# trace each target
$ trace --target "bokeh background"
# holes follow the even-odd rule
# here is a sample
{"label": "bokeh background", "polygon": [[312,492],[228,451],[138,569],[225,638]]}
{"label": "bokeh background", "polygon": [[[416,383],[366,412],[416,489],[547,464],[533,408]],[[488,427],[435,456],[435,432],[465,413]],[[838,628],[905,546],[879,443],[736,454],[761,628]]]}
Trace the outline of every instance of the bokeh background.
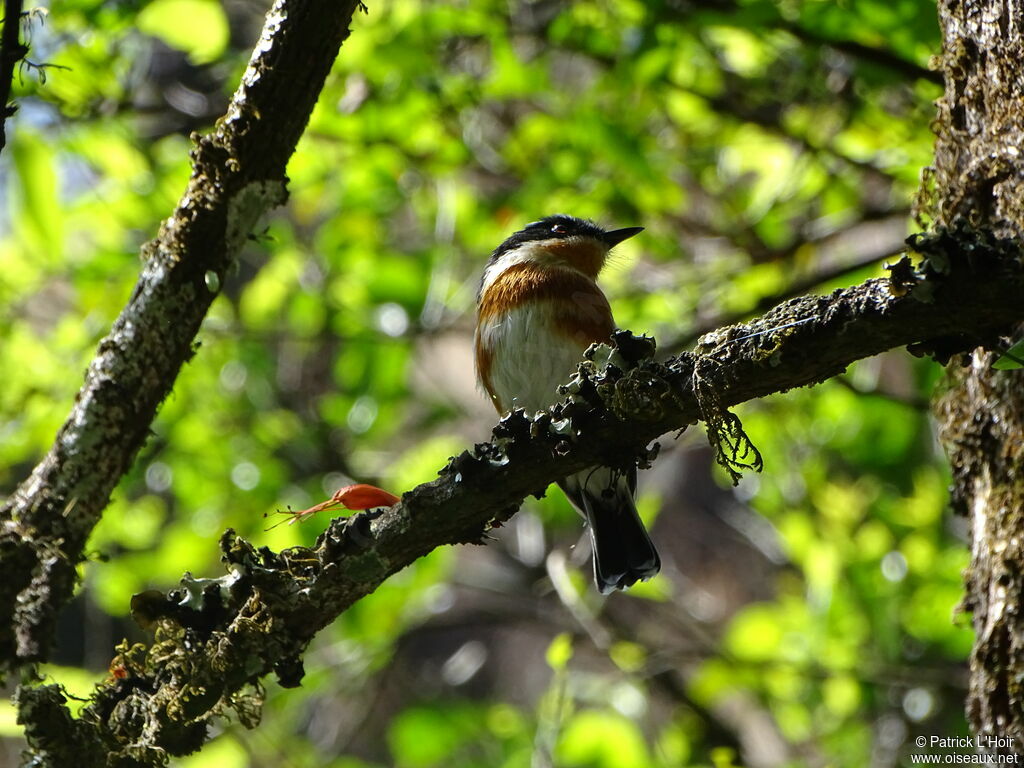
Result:
{"label": "bokeh background", "polygon": [[[917,227],[911,209],[933,146],[929,125],[941,79],[926,67],[939,44],[935,7],[924,0],[582,0],[393,0],[359,13],[289,170],[291,199],[252,237],[202,328],[198,353],[185,368],[92,539],[80,593],[63,617],[57,654],[43,672],[80,696],[103,677],[117,641],[146,639],[126,615],[132,593],[172,587],[183,572],[219,576],[216,540],[226,527],[274,549],[313,542],[327,518],[269,529],[277,509],[309,507],[348,482],[370,482],[397,493],[433,478],[449,456],[487,437],[496,415],[475,386],[470,352],[476,287],[486,256],[508,233],[545,214],[564,212],[647,231],[621,246],[601,279],[621,327],[655,335],[664,353],[685,349],[703,332],[748,316],[790,295],[831,290],[881,273],[881,264]],[[970,630],[956,610],[966,558],[963,520],[948,510],[946,467],[927,410],[941,370],[899,351],[861,362],[828,383],[750,403],[737,409],[766,466],[733,488],[714,462],[700,427],[662,439],[662,455],[641,480],[640,508],[664,557],[664,573],[627,593],[601,598],[590,584],[588,547],[581,523],[558,490],[526,503],[488,546],[440,549],[397,575],[320,634],[308,650],[303,687],[285,691],[269,680],[262,726],[252,732],[227,719],[215,741],[180,766],[476,767],[891,766],[907,763],[916,736],[966,733],[962,712]],[[51,444],[98,342],[129,295],[140,267],[139,248],[173,209],[189,175],[189,133],[204,130],[222,113],[260,29],[268,3],[251,0],[61,0],[26,20],[33,51],[14,84],[19,106],[0,165],[0,494],[10,493]],[[11,705],[0,705],[0,763],[14,764],[23,745]]]}

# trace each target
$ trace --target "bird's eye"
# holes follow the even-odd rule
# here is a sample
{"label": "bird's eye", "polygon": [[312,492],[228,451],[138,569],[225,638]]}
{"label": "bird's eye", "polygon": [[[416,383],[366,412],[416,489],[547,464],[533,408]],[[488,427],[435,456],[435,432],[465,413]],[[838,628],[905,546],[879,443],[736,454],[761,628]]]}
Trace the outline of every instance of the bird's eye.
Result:
{"label": "bird's eye", "polygon": [[551,228],[551,232],[557,235],[566,234],[566,230],[564,226],[560,224],[554,224]]}

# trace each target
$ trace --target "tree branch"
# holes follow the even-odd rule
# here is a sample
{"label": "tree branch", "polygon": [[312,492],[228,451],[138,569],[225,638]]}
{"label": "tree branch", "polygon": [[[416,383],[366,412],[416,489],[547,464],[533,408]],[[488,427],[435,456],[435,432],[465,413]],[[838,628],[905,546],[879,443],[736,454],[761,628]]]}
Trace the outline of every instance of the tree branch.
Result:
{"label": "tree branch", "polygon": [[881,66],[909,79],[919,79],[942,85],[943,77],[941,73],[931,70],[901,56],[893,50],[872,46],[851,40],[837,39],[822,35],[795,22],[781,21],[776,25],[803,42],[832,48],[847,54],[855,58]]}
{"label": "tree branch", "polygon": [[[975,636],[970,662],[970,686],[965,709],[972,733],[979,735],[979,750],[991,764],[1017,762],[1024,753],[1024,609],[1024,560],[1021,547],[1024,536],[1024,455],[1021,436],[1024,431],[1024,370],[1000,371],[990,368],[998,355],[977,352],[970,367],[953,372],[933,409],[952,472],[952,507],[964,515],[969,524],[971,563],[963,572],[966,590],[960,609],[970,614]],[[936,103],[934,164],[924,177],[917,203],[921,212],[940,225],[963,219],[998,236],[1024,241],[1024,161],[1019,150],[1024,138],[1024,78],[1020,63],[1024,54],[1024,20],[1019,3],[1002,0],[942,0],[937,4],[944,43],[939,59],[946,82],[945,95]],[[1024,333],[1024,325],[1017,327],[1015,339]]]}
{"label": "tree branch", "polygon": [[100,345],[72,410],[48,454],[0,510],[0,663],[10,668],[43,658],[52,642],[56,612],[72,595],[77,564],[83,560],[83,547],[115,487],[144,442],[157,409],[171,389],[182,364],[192,357],[194,336],[236,256],[259,217],[285,200],[285,168],[307,121],[360,0],[278,0],[269,13],[261,37],[227,111],[211,133],[198,139],[192,153],[193,167],[189,184],[175,212],[164,222],[157,237],[143,248],[144,268],[128,304]]}
{"label": "tree branch", "polygon": [[0,34],[0,152],[6,146],[6,132],[5,127],[6,119],[14,114],[16,108],[8,104],[10,96],[15,68],[28,52],[28,47],[20,42],[19,34],[22,12],[22,0],[4,0],[3,30]]}
{"label": "tree branch", "polygon": [[733,325],[754,314],[759,311],[765,311],[784,300],[804,294],[822,284],[836,280],[895,255],[891,250],[887,249],[883,252],[872,253],[853,262],[839,264],[793,282],[774,294],[762,297],[752,306],[743,311],[719,318],[718,322],[693,329],[672,340],[665,348],[670,352],[679,352],[694,343],[702,336],[724,325]]}
{"label": "tree branch", "polygon": [[[260,678],[274,671],[283,686],[297,686],[302,678],[301,654],[314,634],[393,574],[441,544],[480,543],[489,527],[509,518],[528,494],[542,494],[550,482],[598,462],[621,467],[648,455],[644,446],[659,436],[700,420],[729,425],[721,409],[758,397],[824,381],[857,360],[906,344],[956,351],[969,348],[1024,316],[1024,269],[1015,243],[980,240],[967,230],[911,239],[913,246],[927,257],[916,271],[903,261],[888,279],[876,279],[834,293],[789,300],[754,322],[723,329],[702,339],[696,355],[684,354],[663,364],[654,361],[652,342],[620,333],[608,368],[585,362],[566,389],[571,398],[529,422],[520,411],[500,421],[492,441],[452,459],[436,480],[413,489],[392,509],[334,520],[312,548],[297,547],[278,553],[255,548],[228,530],[220,544],[229,575],[218,580],[185,578],[176,591],[139,594],[133,601],[133,615],[157,631],[154,646],[121,647],[112,665],[113,679],[100,686],[74,726],[74,739],[116,759],[129,753],[145,765],[199,748],[211,718],[233,707],[245,723],[254,721],[261,699]],[[57,686],[21,690],[21,704],[51,714],[29,734],[38,755],[55,739],[44,725],[64,722],[52,712],[63,704]]]}

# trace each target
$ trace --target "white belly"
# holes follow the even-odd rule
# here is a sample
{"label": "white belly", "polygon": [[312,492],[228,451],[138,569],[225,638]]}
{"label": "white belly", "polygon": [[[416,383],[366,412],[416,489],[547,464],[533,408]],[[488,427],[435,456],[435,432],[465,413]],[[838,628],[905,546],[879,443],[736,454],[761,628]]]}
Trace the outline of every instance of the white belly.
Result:
{"label": "white belly", "polygon": [[565,336],[553,332],[551,323],[552,311],[548,302],[536,302],[532,305],[520,307],[504,314],[481,329],[482,341],[493,355],[490,376],[491,384],[503,409],[524,408],[529,414],[548,407],[561,399],[555,390],[559,385],[567,382],[581,361],[585,349]]}

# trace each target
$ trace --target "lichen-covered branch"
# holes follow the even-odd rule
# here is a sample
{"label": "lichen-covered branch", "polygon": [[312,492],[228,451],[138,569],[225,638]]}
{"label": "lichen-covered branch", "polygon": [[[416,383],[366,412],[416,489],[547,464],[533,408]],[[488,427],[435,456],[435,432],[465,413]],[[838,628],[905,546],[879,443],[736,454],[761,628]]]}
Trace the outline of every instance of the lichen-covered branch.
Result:
{"label": "lichen-covered branch", "polygon": [[[285,167],[302,132],[343,39],[359,0],[276,0],[241,83],[214,130],[196,141],[190,181],[178,207],[143,251],[144,267],[130,300],[97,350],[70,414],[47,455],[0,510],[0,664],[9,668],[43,658],[52,642],[56,614],[73,592],[76,565],[83,559],[83,547],[115,487],[144,442],[157,408],[170,391],[180,368],[192,355],[195,334],[225,275],[259,216],[285,200]],[[18,21],[8,17],[5,26]]]}
{"label": "lichen-covered branch", "polygon": [[[979,736],[1000,737],[989,750],[1009,761],[1024,753],[1024,558],[1024,373],[991,369],[998,354],[977,349],[969,367],[952,371],[949,390],[936,404],[935,412],[953,473],[953,506],[968,518],[971,532],[971,566],[965,571],[966,593],[962,607],[972,613],[975,641],[970,661],[970,688],[966,709],[971,728]],[[1019,1],[1007,0],[942,0],[938,5],[944,40],[941,61],[947,92],[937,104],[935,164],[921,197],[922,212],[943,226],[962,220],[995,236],[1024,242],[1024,68],[1024,15]],[[1024,325],[1013,333],[1015,339],[1024,335]]]}
{"label": "lichen-covered branch", "polygon": [[[453,458],[434,481],[411,490],[391,509],[334,520],[313,548],[294,548],[277,553],[255,548],[228,530],[220,542],[228,575],[219,579],[183,579],[178,590],[137,595],[132,606],[137,619],[157,633],[152,646],[122,646],[111,667],[113,675],[74,722],[73,736],[93,746],[79,748],[151,765],[199,747],[212,717],[232,708],[247,724],[256,721],[261,694],[260,679],[274,671],[283,686],[296,686],[302,679],[301,655],[313,635],[394,573],[441,544],[480,543],[488,527],[509,517],[527,495],[543,493],[550,482],[597,462],[620,466],[650,460],[649,441],[698,421],[722,424],[728,438],[737,436],[737,425],[722,409],[754,398],[826,380],[857,360],[902,345],[944,358],[997,338],[1000,331],[1024,318],[1024,268],[1015,243],[993,241],[965,229],[913,239],[915,249],[926,257],[915,270],[906,260],[895,267],[891,276],[832,293],[789,300],[758,320],[704,336],[695,353],[656,362],[652,340],[617,333],[615,349],[595,348],[565,390],[568,400],[531,419],[518,411],[499,422],[493,440]],[[60,691],[51,686],[21,695],[62,729]],[[56,737],[38,724],[31,736],[33,747],[48,760],[47,741]],[[750,458],[725,452],[726,462],[750,463]]]}

